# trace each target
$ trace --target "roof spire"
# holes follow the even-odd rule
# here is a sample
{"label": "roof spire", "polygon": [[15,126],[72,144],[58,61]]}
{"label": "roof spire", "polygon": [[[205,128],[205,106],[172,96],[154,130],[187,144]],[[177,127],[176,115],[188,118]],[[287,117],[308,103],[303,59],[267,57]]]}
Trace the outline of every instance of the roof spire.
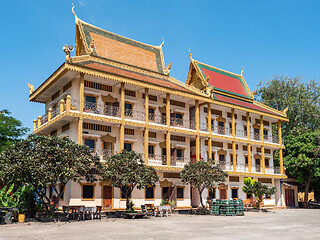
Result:
{"label": "roof spire", "polygon": [[245,67],[242,67],[241,76],[243,76],[244,68]]}
{"label": "roof spire", "polygon": [[74,9],[75,7],[73,3],[72,4],[72,13],[75,17],[75,21],[76,25],[78,22],[78,18],[75,12],[74,13]]}
{"label": "roof spire", "polygon": [[160,46],[161,48],[164,44],[164,35],[162,38],[162,42]]}
{"label": "roof spire", "polygon": [[190,60],[192,60],[191,50],[189,46],[189,52]]}

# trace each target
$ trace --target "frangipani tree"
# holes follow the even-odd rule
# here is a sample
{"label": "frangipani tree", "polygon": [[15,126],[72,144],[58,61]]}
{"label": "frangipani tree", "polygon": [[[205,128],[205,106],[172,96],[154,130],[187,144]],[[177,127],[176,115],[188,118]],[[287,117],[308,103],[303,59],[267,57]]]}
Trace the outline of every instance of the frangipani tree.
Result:
{"label": "frangipani tree", "polygon": [[258,209],[260,209],[261,202],[263,201],[266,196],[270,196],[276,193],[276,191],[277,191],[275,187],[270,187],[261,183],[261,182],[256,181],[253,179],[249,177],[244,179],[244,186],[242,187],[242,191],[245,193],[252,195],[253,194],[254,195],[257,202],[256,201],[255,207]]}
{"label": "frangipani tree", "polygon": [[[22,140],[7,148],[0,156],[0,180],[5,183],[12,182],[17,183],[20,185],[27,183],[34,187],[39,197],[39,199],[44,206],[47,212],[53,213],[56,205],[63,193],[64,188],[69,181],[74,181],[78,182],[83,179],[92,182],[96,179],[92,169],[95,168],[99,170],[103,167],[100,163],[100,159],[97,155],[93,155],[87,146],[79,145],[68,138],[64,138],[30,135],[26,140]],[[52,186],[54,194],[56,195],[56,202],[51,202],[48,192],[48,186]]]}
{"label": "frangipani tree", "polygon": [[195,163],[190,162],[184,166],[184,168],[181,172],[180,174],[182,178],[182,182],[184,182],[188,183],[194,188],[198,189],[198,190],[200,197],[200,201],[203,208],[205,207],[203,202],[202,195],[204,189],[214,187],[215,184],[225,182],[227,175],[228,177],[227,173],[222,170],[221,169],[218,165],[214,165],[214,163],[210,160],[208,161],[199,161]]}
{"label": "frangipani tree", "polygon": [[150,166],[146,166],[142,158],[141,154],[138,154],[133,151],[122,150],[121,152],[113,155],[108,158],[105,163],[105,167],[102,175],[104,179],[110,179],[112,186],[117,187],[121,189],[126,198],[126,208],[127,212],[133,211],[132,206],[130,203],[130,198],[133,190],[136,186],[139,189],[144,189],[148,187],[154,187],[156,182],[159,181],[159,177],[156,172],[154,168]]}

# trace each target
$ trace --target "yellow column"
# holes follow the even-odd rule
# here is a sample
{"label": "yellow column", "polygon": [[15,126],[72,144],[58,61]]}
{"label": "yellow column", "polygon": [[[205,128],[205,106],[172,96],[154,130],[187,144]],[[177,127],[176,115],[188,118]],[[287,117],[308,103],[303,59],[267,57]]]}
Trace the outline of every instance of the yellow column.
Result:
{"label": "yellow column", "polygon": [[265,173],[265,156],[264,147],[263,143],[264,145],[264,140],[263,125],[263,117],[261,114],[260,119],[260,139],[262,143],[261,148],[261,158],[262,164],[261,162],[262,166],[262,172]]}
{"label": "yellow column", "polygon": [[264,142],[263,126],[263,117],[261,114],[260,119],[260,141],[263,142]]}
{"label": "yellow column", "polygon": [[43,117],[39,116],[38,117],[38,129],[41,125],[41,118]]}
{"label": "yellow column", "polygon": [[51,120],[52,116],[52,108],[49,108],[48,111],[48,122]]}
{"label": "yellow column", "polygon": [[83,113],[84,103],[84,75],[82,72],[80,75],[80,87],[79,102],[79,112],[82,113]]}
{"label": "yellow column", "polygon": [[83,144],[83,138],[82,134],[83,130],[83,117],[81,117],[83,116],[79,117],[78,124],[78,144],[81,145]]}
{"label": "yellow column", "polygon": [[37,128],[36,123],[37,125],[37,120],[35,118],[33,121],[33,134],[36,128]]}
{"label": "yellow column", "polygon": [[232,125],[232,136],[234,139],[235,135],[235,119],[234,110],[232,107],[231,111],[231,115]]}
{"label": "yellow column", "polygon": [[80,75],[80,84],[79,101],[79,108],[80,116],[78,122],[78,144],[82,145],[83,143],[83,133],[82,135],[83,129],[83,118],[82,113],[83,115],[84,101],[84,75],[82,72]]}
{"label": "yellow column", "polygon": [[170,135],[171,137],[170,128],[170,95],[168,92],[166,95],[166,123],[168,130],[167,129],[166,140],[166,151],[167,165],[170,166],[171,166],[171,146],[170,142],[171,140]]}
{"label": "yellow column", "polygon": [[70,111],[71,105],[71,96],[69,95],[67,95],[66,100],[66,111]]}
{"label": "yellow column", "polygon": [[251,174],[252,169],[252,165],[251,152],[251,144],[247,144],[248,158],[248,169]]}
{"label": "yellow column", "polygon": [[250,121],[249,112],[247,112],[246,115],[247,129],[247,137],[249,141],[251,137],[251,132]]}
{"label": "yellow column", "polygon": [[278,135],[280,147],[279,149],[280,165],[280,173],[283,174],[284,174],[283,165],[283,159],[282,144],[282,139],[281,124],[281,120],[278,120]]}
{"label": "yellow column", "polygon": [[208,155],[209,159],[212,159],[212,140],[211,136],[212,132],[211,117],[211,103],[207,103],[207,107],[208,119],[208,130],[209,134],[208,143]]}
{"label": "yellow column", "polygon": [[236,172],[237,161],[236,156],[236,145],[235,141],[232,141],[232,145],[233,159],[233,171]]}
{"label": "yellow column", "polygon": [[[236,145],[235,141],[232,141],[232,145],[233,159],[233,170],[236,172],[237,161],[236,156]],[[231,109],[231,110],[232,132],[232,137],[235,138],[235,119],[234,108]]]}
{"label": "yellow column", "polygon": [[62,98],[60,101],[60,116],[63,112],[64,108],[64,101]]}
{"label": "yellow column", "polygon": [[145,164],[148,164],[148,145],[149,127],[148,125],[149,121],[149,92],[148,88],[145,88],[145,126],[146,124],[145,128],[144,143],[144,150]]}
{"label": "yellow column", "polygon": [[125,105],[125,85],[122,81],[121,85],[120,94],[120,115],[121,119],[120,132],[120,151],[124,149],[124,129],[125,121],[124,117]]}
{"label": "yellow column", "polygon": [[196,161],[199,161],[200,159],[200,144],[199,127],[199,101],[197,100],[195,100],[195,118],[197,135],[196,136]]}
{"label": "yellow column", "polygon": [[262,145],[261,148],[261,154],[262,158],[261,156],[262,160],[262,172],[265,173],[265,152],[264,145]]}

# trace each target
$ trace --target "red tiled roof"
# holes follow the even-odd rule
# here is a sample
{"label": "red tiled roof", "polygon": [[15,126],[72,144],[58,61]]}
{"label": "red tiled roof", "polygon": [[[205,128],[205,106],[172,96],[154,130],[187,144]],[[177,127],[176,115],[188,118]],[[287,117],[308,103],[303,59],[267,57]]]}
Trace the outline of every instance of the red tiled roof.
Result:
{"label": "red tiled roof", "polygon": [[93,55],[119,62],[134,66],[153,71],[158,72],[164,74],[164,69],[162,51],[161,47],[157,46],[154,46],[135,41],[125,37],[106,31],[91,25],[79,20],[80,31],[83,31],[84,38],[86,46],[90,48],[91,41],[94,40],[93,49]]}
{"label": "red tiled roof", "polygon": [[174,89],[190,93],[194,93],[193,92],[186,88],[182,86],[167,79],[155,77],[132,71],[127,70],[109,65],[104,64],[92,61],[86,61],[84,62],[74,63],[74,64],[82,66],[101,71],[121,76],[145,82],[160,86]]}
{"label": "red tiled roof", "polygon": [[220,94],[214,93],[214,99],[216,99],[224,102],[233,104],[247,108],[248,108],[264,112],[276,115],[281,116],[280,114],[273,111],[271,111],[267,108],[266,108],[259,106],[254,102],[249,102],[237,99],[230,97],[225,96]]}
{"label": "red tiled roof", "polygon": [[209,78],[209,84],[214,87],[214,89],[231,94],[250,99],[252,99],[252,98],[247,88],[243,78],[241,76],[234,74],[229,73],[213,67],[196,62],[196,63],[202,74],[204,78],[210,77]]}

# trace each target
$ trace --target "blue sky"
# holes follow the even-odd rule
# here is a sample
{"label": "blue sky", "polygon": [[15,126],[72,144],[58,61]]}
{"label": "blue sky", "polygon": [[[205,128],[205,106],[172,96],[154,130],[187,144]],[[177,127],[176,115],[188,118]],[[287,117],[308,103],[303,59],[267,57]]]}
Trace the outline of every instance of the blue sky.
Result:
{"label": "blue sky", "polygon": [[191,48],[193,58],[205,63],[239,74],[244,65],[244,76],[251,90],[254,90],[259,82],[268,80],[277,75],[301,76],[305,82],[312,79],[320,83],[320,1],[272,0],[251,1],[247,0],[203,1],[122,1],[66,0],[44,1],[20,1],[2,1],[0,19],[2,27],[0,41],[2,58],[0,58],[1,76],[0,110],[7,109],[27,127],[32,128],[32,120],[44,114],[44,104],[28,102],[29,90],[26,83],[30,83],[37,87],[65,61],[65,55],[61,48],[65,43],[74,45],[75,33],[74,17],[71,12],[72,1],[76,6],[75,11],[80,19],[107,30],[139,41],[154,45],[161,45],[163,35],[165,39],[164,51],[165,63],[173,62],[170,75],[185,82],[189,65],[188,49]]}

